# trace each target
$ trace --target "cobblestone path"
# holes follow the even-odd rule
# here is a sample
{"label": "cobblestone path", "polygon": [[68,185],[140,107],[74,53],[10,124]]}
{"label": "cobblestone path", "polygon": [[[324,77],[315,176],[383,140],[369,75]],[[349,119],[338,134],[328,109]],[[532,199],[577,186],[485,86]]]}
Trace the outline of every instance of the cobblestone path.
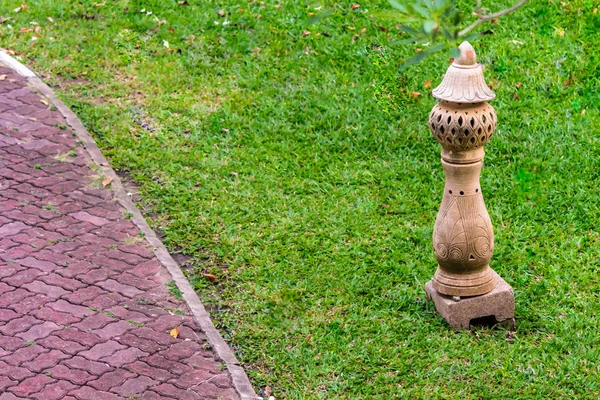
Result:
{"label": "cobblestone path", "polygon": [[[0,67],[0,400],[18,399],[63,400],[81,399],[238,399],[228,372],[219,362],[203,334],[194,323],[184,304],[169,293],[170,276],[157,259],[110,189],[103,187],[101,175],[92,167],[82,147],[61,115],[41,96],[27,86],[27,81],[10,69]],[[176,326],[180,330],[176,339],[169,334]]]}

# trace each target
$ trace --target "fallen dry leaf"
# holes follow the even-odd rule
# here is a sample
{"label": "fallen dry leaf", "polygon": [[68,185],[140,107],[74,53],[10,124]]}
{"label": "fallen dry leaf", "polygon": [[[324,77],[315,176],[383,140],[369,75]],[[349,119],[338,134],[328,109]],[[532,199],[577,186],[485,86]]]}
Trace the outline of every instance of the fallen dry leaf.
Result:
{"label": "fallen dry leaf", "polygon": [[302,36],[307,36],[311,34],[311,31],[307,30],[306,30],[302,32]]}
{"label": "fallen dry leaf", "polygon": [[20,32],[26,33],[27,32],[32,32],[35,30],[32,28],[26,28],[22,27],[24,28],[20,28]]}
{"label": "fallen dry leaf", "polygon": [[225,11],[226,10],[222,9],[220,10],[219,10],[217,14],[218,14],[219,17],[223,17],[225,15]]}
{"label": "fallen dry leaf", "polygon": [[351,7],[352,10],[354,10],[360,7],[360,5],[358,4],[353,4]]}
{"label": "fallen dry leaf", "polygon": [[10,17],[6,18],[2,16],[0,16],[0,23],[3,23],[10,20],[11,19]]}
{"label": "fallen dry leaf", "polygon": [[203,276],[210,280],[214,281],[218,279],[218,277],[213,274],[208,273],[204,273]]}
{"label": "fallen dry leaf", "polygon": [[518,82],[515,86],[518,90],[522,85],[522,82]]}
{"label": "fallen dry leaf", "polygon": [[269,387],[271,386],[267,386],[264,388],[264,392],[266,396],[270,396],[272,392],[271,388]]}
{"label": "fallen dry leaf", "polygon": [[46,105],[49,105],[49,102],[48,101],[44,99],[40,99],[40,102]]}
{"label": "fallen dry leaf", "polygon": [[109,185],[110,185],[113,180],[113,178],[111,177],[107,177],[102,181],[102,185],[105,187]]}
{"label": "fallen dry leaf", "polygon": [[17,13],[21,11],[23,11],[27,9],[27,5],[24,3],[22,3],[21,6],[14,9],[14,12]]}
{"label": "fallen dry leaf", "polygon": [[421,94],[420,92],[419,92],[414,91],[410,93],[413,98],[417,98],[422,95]]}
{"label": "fallen dry leaf", "polygon": [[431,80],[426,80],[423,84],[424,88],[431,88]]}
{"label": "fallen dry leaf", "polygon": [[419,53],[423,52],[423,50],[419,48],[418,49],[417,47],[416,52]]}
{"label": "fallen dry leaf", "polygon": [[180,6],[188,6],[189,4],[190,3],[186,0],[182,0],[184,1],[179,1],[178,4]]}
{"label": "fallen dry leaf", "polygon": [[173,329],[169,333],[171,337],[176,338],[178,337],[179,333],[179,328],[177,327]]}
{"label": "fallen dry leaf", "polygon": [[513,95],[513,99],[515,100],[519,100],[520,98],[516,92],[514,92]]}
{"label": "fallen dry leaf", "polygon": [[571,80],[567,79],[569,80],[564,81],[562,85],[565,87],[570,85],[571,84]]}
{"label": "fallen dry leaf", "polygon": [[0,75],[0,81],[1,81],[5,80],[7,76],[4,74],[2,75]]}

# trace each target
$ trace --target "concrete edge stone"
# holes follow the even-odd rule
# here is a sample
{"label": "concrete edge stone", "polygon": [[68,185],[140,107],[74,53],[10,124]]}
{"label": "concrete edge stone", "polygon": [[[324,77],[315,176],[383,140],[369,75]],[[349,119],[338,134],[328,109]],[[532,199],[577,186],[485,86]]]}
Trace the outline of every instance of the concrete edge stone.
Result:
{"label": "concrete edge stone", "polygon": [[75,132],[79,140],[83,142],[84,146],[93,162],[100,166],[105,176],[112,178],[111,187],[115,196],[124,208],[133,215],[131,219],[144,234],[158,260],[166,267],[181,292],[183,298],[196,322],[205,334],[209,342],[226,366],[231,376],[233,385],[242,400],[259,400],[263,399],[256,394],[244,370],[228,345],[215,327],[208,313],[181,270],[164,245],[151,228],[133,202],[129,197],[119,177],[111,167],[94,140],[78,118],[55,94],[52,89],[48,86],[29,69],[11,56],[0,50],[0,62],[28,79],[29,83],[46,97],[55,106]]}

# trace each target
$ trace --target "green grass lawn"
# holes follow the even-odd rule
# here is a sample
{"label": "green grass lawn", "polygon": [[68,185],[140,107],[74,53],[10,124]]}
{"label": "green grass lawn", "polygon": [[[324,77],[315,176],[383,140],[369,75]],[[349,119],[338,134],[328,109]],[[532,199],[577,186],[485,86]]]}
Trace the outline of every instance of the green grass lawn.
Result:
{"label": "green grass lawn", "polygon": [[[473,43],[496,93],[499,127],[487,150],[482,186],[496,235],[496,250],[490,265],[515,288],[518,331],[513,335],[498,328],[455,333],[425,300],[423,286],[437,268],[430,241],[444,183],[439,157],[440,148],[427,128],[428,113],[435,102],[425,81],[438,85],[448,65],[448,54],[438,54],[400,73],[397,68],[415,53],[415,46],[390,46],[401,37],[393,22],[373,18],[374,11],[390,8],[385,1],[363,1],[352,11],[350,2],[324,0],[323,9],[334,7],[335,15],[307,28],[304,23],[320,4],[300,1],[189,0],[182,6],[175,0],[27,0],[27,9],[14,13],[22,0],[4,0],[0,15],[13,18],[0,25],[1,46],[14,52],[49,83],[84,122],[116,169],[128,173],[138,185],[146,215],[172,252],[188,255],[189,277],[260,392],[268,385],[277,399],[495,399],[598,398],[600,394],[600,208],[600,13],[594,0],[537,0],[487,28],[494,31]],[[510,2],[488,2],[494,10]],[[203,273],[216,274],[218,281],[207,280]]]}

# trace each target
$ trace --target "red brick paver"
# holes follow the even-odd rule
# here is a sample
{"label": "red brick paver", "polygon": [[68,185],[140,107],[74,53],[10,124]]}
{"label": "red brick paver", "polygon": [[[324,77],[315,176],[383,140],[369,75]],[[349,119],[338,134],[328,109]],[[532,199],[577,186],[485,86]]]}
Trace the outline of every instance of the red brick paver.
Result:
{"label": "red brick paver", "polygon": [[[239,399],[227,371],[222,368],[202,333],[194,323],[184,304],[169,294],[166,284],[171,279],[125,213],[110,189],[102,187],[101,180],[64,118],[44,98],[28,87],[26,80],[9,69],[0,67],[0,116],[0,399],[199,399]],[[175,327],[186,333],[174,338],[168,333]]]}

